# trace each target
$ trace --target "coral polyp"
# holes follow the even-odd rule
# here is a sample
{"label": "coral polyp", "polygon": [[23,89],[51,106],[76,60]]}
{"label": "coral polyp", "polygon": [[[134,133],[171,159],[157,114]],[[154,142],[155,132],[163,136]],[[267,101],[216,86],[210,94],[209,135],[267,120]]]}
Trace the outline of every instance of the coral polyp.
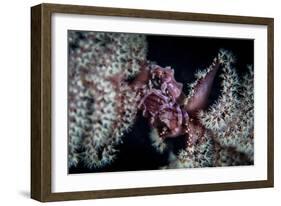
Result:
{"label": "coral polyp", "polygon": [[135,118],[136,112],[136,99],[133,91],[123,80],[135,76],[139,71],[141,67],[141,63],[146,59],[146,44],[144,35],[138,35],[111,33],[70,31],[69,36],[69,44],[71,48],[69,55],[69,124],[69,166],[76,165],[82,161],[88,167],[102,167],[112,162],[116,157],[117,150],[116,147],[121,141],[123,134],[128,131]]}
{"label": "coral polyp", "polygon": [[[197,75],[198,79],[191,87],[190,95],[185,99],[186,103],[186,110],[196,115],[195,118],[198,123],[200,128],[192,128],[193,132],[189,134],[188,144],[184,150],[180,151],[178,155],[168,167],[173,168],[176,164],[179,167],[193,167],[216,166],[223,166],[253,164],[254,158],[254,152],[253,148],[254,140],[254,114],[253,77],[252,66],[249,66],[249,71],[240,82],[234,66],[234,59],[233,54],[225,50],[221,50],[210,67],[203,72],[200,71]],[[205,90],[202,91],[198,85],[203,84],[208,78],[211,83],[214,77],[213,71],[219,68],[215,62],[219,64],[222,71],[221,77],[222,79],[221,88],[221,94],[217,102],[209,107],[207,111],[200,107],[203,105],[199,99],[197,93],[200,93],[201,98],[206,99],[206,96],[209,95],[209,91]],[[192,103],[196,100],[200,106]],[[189,106],[191,101],[192,107]],[[195,108],[195,112],[191,110]],[[211,73],[212,77],[209,76]]]}
{"label": "coral polyp", "polygon": [[[69,89],[68,93],[69,115],[69,149],[68,156],[69,168],[87,168],[91,171],[119,171],[113,167],[121,162],[123,146],[131,152],[130,144],[122,146],[125,141],[147,142],[144,148],[153,148],[158,159],[162,158],[161,165],[159,162],[158,169],[171,168],[186,168],[240,165],[250,165],[254,163],[254,77],[253,66],[248,66],[248,70],[239,76],[235,67],[237,59],[231,52],[221,49],[208,61],[210,66],[195,73],[189,73],[196,78],[188,83],[179,78],[177,64],[172,66],[154,62],[154,59],[149,59],[149,45],[145,34],[131,34],[100,32],[69,31]],[[141,125],[146,129],[137,134],[133,131]]]}

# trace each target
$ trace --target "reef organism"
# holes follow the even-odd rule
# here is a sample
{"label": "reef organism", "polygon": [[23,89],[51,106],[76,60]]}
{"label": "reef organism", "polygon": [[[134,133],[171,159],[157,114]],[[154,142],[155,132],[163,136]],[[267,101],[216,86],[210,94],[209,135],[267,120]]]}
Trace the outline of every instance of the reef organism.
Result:
{"label": "reef organism", "polygon": [[125,80],[134,77],[139,71],[141,67],[141,62],[146,61],[146,44],[145,35],[116,33],[69,31],[69,45],[70,45],[69,60],[69,153],[68,162],[70,167],[82,162],[87,168],[97,168],[106,166],[114,161],[118,152],[116,146],[122,142],[121,138],[129,129],[133,123],[136,115],[136,98],[135,91],[127,84]]}
{"label": "reef organism", "polygon": [[[188,114],[193,115],[196,125],[189,128],[188,143],[185,148],[176,155],[172,154],[173,158],[165,168],[200,167],[205,167],[241,165],[248,165],[253,164],[254,158],[254,112],[253,79],[253,66],[248,67],[249,71],[240,82],[234,67],[235,59],[232,53],[225,50],[220,50],[212,65],[204,71],[201,71],[196,74],[197,80],[191,86],[191,91],[185,100],[184,107]],[[217,102],[205,109],[205,101],[210,91],[204,88],[207,84],[210,89],[215,74],[219,67],[222,70],[221,75],[221,94]]]}
{"label": "reef organism", "polygon": [[[146,72],[147,75],[139,74],[142,78],[137,77],[134,83],[134,89],[136,89],[139,96],[140,96],[138,105],[138,109],[141,110],[143,115],[149,119],[151,126],[157,129],[159,134],[160,138],[166,138],[175,137],[181,135],[185,135],[189,144],[194,144],[199,137],[203,136],[204,128],[198,120],[197,115],[198,112],[206,107],[208,98],[211,90],[215,75],[218,69],[219,65],[217,58],[215,58],[213,63],[204,76],[203,74],[197,81],[189,97],[186,97],[182,90],[183,85],[175,80],[174,75],[174,70],[170,67],[166,67],[164,68],[158,65],[150,65],[140,72]],[[144,75],[146,79],[143,78]]]}
{"label": "reef organism", "polygon": [[[101,168],[111,165],[118,157],[118,146],[122,144],[123,138],[130,130],[139,116],[145,117],[150,126],[150,133],[151,145],[161,154],[165,152],[169,154],[168,164],[160,168],[184,168],[224,166],[253,164],[254,158],[254,77],[253,66],[248,66],[248,73],[241,78],[237,75],[235,68],[235,59],[233,54],[225,50],[220,50],[213,60],[208,68],[195,74],[196,80],[192,83],[188,83],[189,93],[182,91],[186,82],[180,82],[175,79],[175,73],[178,69],[167,66],[161,66],[147,59],[147,43],[145,35],[98,32],[89,32],[69,31],[69,90],[68,94],[69,114],[69,146],[68,159],[69,167],[75,167],[80,164],[90,169]],[[216,102],[209,104],[209,99],[215,79],[220,74],[221,88]],[[167,144],[168,140],[182,138],[184,143],[179,151],[173,151]]]}

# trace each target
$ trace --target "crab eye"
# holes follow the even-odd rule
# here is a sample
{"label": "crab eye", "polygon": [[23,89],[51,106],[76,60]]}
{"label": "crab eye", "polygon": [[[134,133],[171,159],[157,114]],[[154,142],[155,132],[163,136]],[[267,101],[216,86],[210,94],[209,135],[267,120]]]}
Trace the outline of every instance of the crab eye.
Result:
{"label": "crab eye", "polygon": [[168,134],[169,129],[168,128],[164,126],[165,127],[158,128],[158,132],[160,137],[163,138]]}
{"label": "crab eye", "polygon": [[154,88],[159,89],[161,86],[162,82],[160,78],[158,77],[156,77],[151,81]]}

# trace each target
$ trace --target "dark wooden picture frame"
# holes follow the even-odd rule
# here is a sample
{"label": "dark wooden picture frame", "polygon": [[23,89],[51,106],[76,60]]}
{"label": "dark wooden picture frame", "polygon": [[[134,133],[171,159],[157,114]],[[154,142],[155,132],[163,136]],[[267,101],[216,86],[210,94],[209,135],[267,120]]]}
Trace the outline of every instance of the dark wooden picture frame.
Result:
{"label": "dark wooden picture frame", "polygon": [[[153,195],[179,193],[197,192],[227,190],[242,189],[273,187],[274,183],[274,127],[274,115],[273,60],[273,51],[274,21],[272,18],[250,17],[220,15],[176,12],[127,9],[83,6],[48,4],[41,4],[31,8],[31,197],[42,202],[99,198],[119,197],[143,195]],[[215,22],[239,24],[262,25],[267,26],[267,52],[268,56],[267,63],[267,76],[268,84],[267,95],[268,109],[267,113],[268,117],[267,128],[267,180],[224,183],[171,186],[141,188],[87,191],[57,193],[53,193],[51,189],[51,177],[52,179],[51,160],[51,123],[52,119],[51,106],[51,37],[51,18],[53,13],[61,13],[85,15],[115,16],[122,17],[148,18],[202,22]]]}

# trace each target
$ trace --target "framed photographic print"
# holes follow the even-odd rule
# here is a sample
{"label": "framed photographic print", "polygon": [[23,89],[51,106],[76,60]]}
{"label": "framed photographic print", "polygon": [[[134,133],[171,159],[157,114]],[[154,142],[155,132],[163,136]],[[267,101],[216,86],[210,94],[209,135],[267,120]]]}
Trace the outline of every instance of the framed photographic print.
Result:
{"label": "framed photographic print", "polygon": [[31,197],[40,201],[52,201],[146,195],[273,187],[274,178],[273,157],[274,152],[273,131],[273,19],[266,18],[144,10],[50,4],[41,4],[31,8],[31,111]]}

